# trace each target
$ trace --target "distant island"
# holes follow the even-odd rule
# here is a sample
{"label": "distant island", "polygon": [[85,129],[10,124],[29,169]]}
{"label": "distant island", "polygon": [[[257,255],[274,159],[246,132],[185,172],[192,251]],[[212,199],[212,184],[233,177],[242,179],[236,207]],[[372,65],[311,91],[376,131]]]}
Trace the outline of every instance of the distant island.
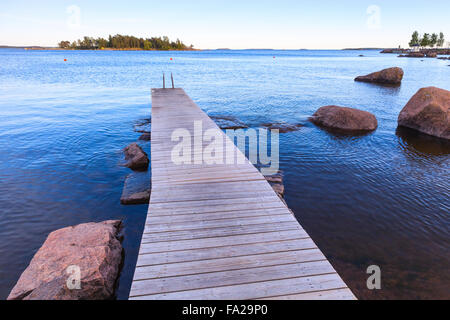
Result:
{"label": "distant island", "polygon": [[358,51],[356,50],[360,51],[373,50],[381,50],[385,48],[380,48],[370,47],[368,48],[345,48],[341,50],[348,51]]}
{"label": "distant island", "polygon": [[16,46],[0,45],[0,49],[18,49],[35,50],[51,50],[60,49],[58,48],[52,47],[34,46]]}
{"label": "distant island", "polygon": [[73,50],[194,50],[194,45],[187,46],[180,40],[172,41],[167,37],[138,38],[133,36],[123,35],[118,34],[114,36],[109,35],[109,39],[88,37],[86,36],[82,39],[73,42],[67,41],[63,41],[59,42],[58,46],[60,49]]}

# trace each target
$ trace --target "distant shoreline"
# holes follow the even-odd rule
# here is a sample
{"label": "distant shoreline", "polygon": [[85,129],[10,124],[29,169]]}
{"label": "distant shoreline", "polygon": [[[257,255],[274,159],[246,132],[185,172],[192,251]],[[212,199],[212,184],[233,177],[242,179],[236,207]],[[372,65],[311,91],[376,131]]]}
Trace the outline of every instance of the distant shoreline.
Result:
{"label": "distant shoreline", "polygon": [[203,51],[199,49],[189,49],[191,48],[183,49],[166,49],[168,50],[152,49],[146,50],[139,48],[128,48],[118,49],[114,48],[94,49],[70,49],[55,47],[49,47],[29,46],[0,46],[0,49],[14,49],[33,50],[66,51]]}
{"label": "distant shoreline", "polygon": [[355,48],[333,49],[273,49],[269,48],[259,49],[254,48],[240,49],[221,48],[213,49],[195,49],[197,48],[189,49],[191,48],[183,49],[166,49],[168,50],[152,49],[146,50],[139,48],[126,48],[121,49],[115,48],[93,49],[75,49],[54,47],[32,46],[14,46],[0,45],[0,49],[13,49],[36,50],[42,50],[83,51],[321,51],[319,50],[328,51],[349,51],[356,50],[354,51],[373,50],[384,50],[388,48]]}
{"label": "distant shoreline", "polygon": [[[32,46],[16,46],[0,45],[0,49],[16,49],[31,50],[66,51],[181,51],[179,52],[188,51],[370,51],[386,51],[380,53],[388,53],[387,51],[394,51],[392,53],[412,51],[409,49],[387,48],[354,48],[332,49],[272,49],[268,48],[262,49],[249,48],[245,49],[229,49],[231,48],[203,49],[190,48],[180,49],[168,49],[164,50],[160,49],[151,49],[145,50],[141,48],[114,48],[92,49],[77,49],[54,47]],[[445,48],[432,48],[426,50],[436,50],[434,51],[449,50]]]}

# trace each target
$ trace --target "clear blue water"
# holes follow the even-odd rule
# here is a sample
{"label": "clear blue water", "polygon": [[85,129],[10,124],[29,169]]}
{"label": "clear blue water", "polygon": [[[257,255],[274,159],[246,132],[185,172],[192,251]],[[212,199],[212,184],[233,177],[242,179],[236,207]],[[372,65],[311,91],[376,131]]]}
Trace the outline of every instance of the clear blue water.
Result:
{"label": "clear blue water", "polygon": [[[123,148],[140,137],[132,128],[136,122],[151,115],[150,87],[161,87],[162,72],[173,72],[176,86],[181,87],[209,114],[232,115],[251,125],[281,121],[304,124],[300,131],[281,135],[281,169],[285,172],[286,200],[300,221],[359,298],[449,298],[450,240],[450,173],[450,146],[443,141],[397,129],[397,115],[410,98],[420,87],[435,86],[450,90],[450,68],[448,62],[435,59],[400,59],[393,55],[383,55],[375,51],[216,51],[190,52],[32,51],[5,49],[0,51],[0,297],[5,298],[50,231],[63,227],[85,222],[124,218],[125,265],[120,279],[118,297],[127,298],[146,212],[146,206],[124,207],[119,202],[124,180],[130,171],[120,166]],[[330,104],[359,108],[375,113],[379,122],[378,131],[362,137],[336,136],[308,123],[307,118],[321,106]],[[397,65],[405,70],[405,78],[400,88],[392,88],[354,82],[353,77]],[[366,268],[372,264],[380,265],[382,272],[382,291],[372,292],[366,288]],[[150,152],[150,144],[143,144],[146,151]]]}

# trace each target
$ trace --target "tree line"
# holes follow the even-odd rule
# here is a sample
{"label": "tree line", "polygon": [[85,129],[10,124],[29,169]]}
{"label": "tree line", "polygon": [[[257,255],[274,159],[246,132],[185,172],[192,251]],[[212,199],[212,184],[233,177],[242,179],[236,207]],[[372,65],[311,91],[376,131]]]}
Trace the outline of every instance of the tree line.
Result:
{"label": "tree line", "polygon": [[153,50],[193,50],[193,45],[188,47],[180,40],[172,41],[167,37],[138,38],[137,37],[118,34],[114,36],[109,35],[108,39],[88,37],[86,36],[82,39],[73,42],[67,41],[63,41],[59,42],[58,46],[63,49],[89,50],[98,49],[130,49]]}
{"label": "tree line", "polygon": [[412,34],[412,38],[409,44],[410,47],[414,47],[418,46],[423,47],[429,47],[434,48],[435,46],[438,47],[442,47],[444,46],[445,38],[443,33],[441,31],[439,34],[433,33],[434,34],[424,33],[421,37],[418,31],[416,31]]}

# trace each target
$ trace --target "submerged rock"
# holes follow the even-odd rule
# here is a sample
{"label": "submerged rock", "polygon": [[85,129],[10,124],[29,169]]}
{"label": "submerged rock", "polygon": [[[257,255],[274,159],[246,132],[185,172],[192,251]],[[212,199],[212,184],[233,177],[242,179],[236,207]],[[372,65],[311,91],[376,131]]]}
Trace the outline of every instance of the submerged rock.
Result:
{"label": "submerged rock", "polygon": [[409,53],[405,55],[399,55],[399,57],[403,57],[418,58],[423,58],[425,57],[425,53],[419,52],[412,52],[410,53]]}
{"label": "submerged rock", "polygon": [[400,49],[396,48],[398,49],[385,49],[380,52],[381,53],[397,53],[395,54],[401,53],[405,53],[409,51],[406,49]]}
{"label": "submerged rock", "polygon": [[297,131],[303,126],[300,124],[278,123],[264,123],[260,125],[266,128],[269,130],[279,130],[280,133],[286,133],[296,131]]}
{"label": "submerged rock", "polygon": [[121,204],[126,205],[134,205],[149,204],[150,200],[150,189],[145,191],[131,194],[125,197],[123,195],[121,199]]}
{"label": "submerged rock", "polygon": [[450,139],[450,91],[434,87],[421,88],[414,96],[413,96],[400,113],[398,120],[398,125],[417,130],[426,134],[446,139]]}
{"label": "submerged rock", "polygon": [[405,154],[406,156],[410,156],[412,153],[414,158],[418,156],[420,157],[439,156],[450,156],[450,139],[442,139],[420,132],[420,131],[401,126],[396,129],[396,134],[400,141],[401,145],[401,149]]}
{"label": "submerged rock", "polygon": [[148,204],[150,199],[151,189],[151,177],[149,172],[135,172],[129,175],[128,175],[125,181],[123,190],[121,198],[121,204],[126,205],[131,205]]}
{"label": "submerged rock", "polygon": [[[117,279],[122,258],[122,248],[119,238],[121,221],[106,221],[99,223],[88,223],[62,229],[52,232],[32,260],[9,295],[8,300],[103,300],[113,298],[115,285]],[[68,283],[73,284],[71,276],[77,273],[77,269],[80,273],[80,289],[69,288]]]}
{"label": "submerged rock", "polygon": [[393,67],[395,68],[390,68],[382,70],[378,72],[375,72],[365,76],[360,76],[354,79],[356,80],[354,81],[365,82],[395,85],[399,85],[403,79],[404,73],[402,69],[397,67]]}
{"label": "submerged rock", "polygon": [[337,129],[343,131],[356,132],[360,131],[363,132],[376,130],[378,125],[376,117],[372,114],[366,111],[346,107],[332,106],[323,106],[309,119],[317,125],[333,129]]}
{"label": "submerged rock", "polygon": [[281,171],[280,172],[274,175],[265,176],[266,179],[280,198],[283,198],[284,196],[285,190],[283,182],[283,175]]}
{"label": "submerged rock", "polygon": [[151,118],[147,118],[145,119],[139,120],[135,126],[134,125],[134,130],[139,133],[150,133],[151,131]]}
{"label": "submerged rock", "polygon": [[125,156],[125,160],[126,158],[127,162],[125,166],[133,170],[141,170],[139,171],[147,170],[149,165],[149,160],[147,155],[138,144],[134,143],[133,143],[124,149]]}
{"label": "submerged rock", "polygon": [[249,127],[236,118],[232,116],[221,116],[213,115],[209,117],[214,121],[215,121],[218,126],[223,130],[229,130],[246,129]]}
{"label": "submerged rock", "polygon": [[151,141],[151,133],[149,132],[147,133],[143,133],[139,138],[140,141]]}

